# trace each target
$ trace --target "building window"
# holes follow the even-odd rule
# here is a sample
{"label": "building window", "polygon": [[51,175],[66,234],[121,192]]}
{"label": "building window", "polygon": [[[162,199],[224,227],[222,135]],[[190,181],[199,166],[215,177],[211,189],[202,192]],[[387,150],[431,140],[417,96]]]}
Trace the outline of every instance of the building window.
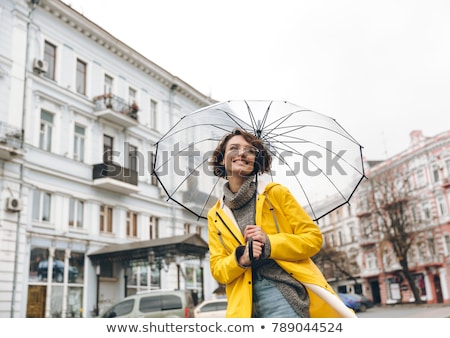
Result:
{"label": "building window", "polygon": [[436,248],[435,241],[433,237],[429,237],[431,238],[427,238],[427,242],[428,252],[430,256],[434,257],[436,254]]}
{"label": "building window", "polygon": [[113,137],[106,135],[104,135],[103,138],[103,163],[112,163],[113,155]]}
{"label": "building window", "polygon": [[50,222],[51,200],[51,193],[39,191],[34,189],[33,194],[33,202],[32,219],[35,221],[46,222]]}
{"label": "building window", "polygon": [[413,276],[416,285],[419,290],[419,291],[421,298],[426,296],[426,292],[425,281],[424,275],[421,273],[417,274],[414,274]]}
{"label": "building window", "polygon": [[344,244],[344,240],[343,235],[341,231],[338,231],[338,236],[339,246],[345,245]]}
{"label": "building window", "polygon": [[[28,297],[27,304],[26,317],[29,318],[61,317],[66,318],[83,317],[83,288],[85,257],[84,253],[78,252],[68,252],[67,250],[57,249],[50,250],[44,247],[35,247],[31,249],[29,261]],[[53,258],[49,253],[54,252]]]}
{"label": "building window", "polygon": [[100,232],[107,233],[113,233],[113,211],[112,207],[106,206],[101,206],[100,209]]}
{"label": "building window", "polygon": [[376,269],[377,267],[377,262],[376,257],[374,253],[368,253],[366,256],[366,266],[368,270],[372,270],[372,271]]}
{"label": "building window", "polygon": [[157,186],[158,182],[157,178],[156,177],[153,173],[154,166],[155,160],[155,155],[153,152],[149,152],[149,165],[150,179],[150,183],[155,186]]}
{"label": "building window", "polygon": [[433,168],[433,179],[434,183],[439,182],[439,167],[436,165],[434,165]]}
{"label": "building window", "polygon": [[438,197],[437,201],[438,203],[438,212],[440,216],[445,216],[447,213],[447,209],[444,197],[440,196],[442,197]]}
{"label": "building window", "polygon": [[127,236],[132,237],[137,237],[137,213],[136,213],[129,211],[127,213],[126,226],[126,230]]}
{"label": "building window", "polygon": [[195,233],[198,234],[201,238],[202,236],[203,227],[201,226],[196,226],[196,230]]}
{"label": "building window", "polygon": [[155,100],[151,99],[150,101],[150,105],[149,122],[149,127],[155,129],[157,129],[157,103]]}
{"label": "building window", "polygon": [[128,100],[129,105],[133,105],[132,104],[137,102],[137,91],[133,88],[129,87],[129,96]]}
{"label": "building window", "polygon": [[80,161],[80,162],[84,162],[85,142],[85,128],[81,126],[77,125],[75,125],[74,132],[74,150],[73,148],[74,155],[74,159]]}
{"label": "building window", "polygon": [[113,77],[109,76],[110,75],[105,74],[104,81],[104,92],[105,94],[110,93],[112,93],[113,89]]}
{"label": "building window", "polygon": [[86,88],[87,68],[87,64],[81,60],[77,58],[76,71],[76,89],[77,93],[84,95],[86,95]]}
{"label": "building window", "polygon": [[100,276],[103,277],[107,277],[111,278],[114,277],[114,267],[113,262],[109,261],[101,261],[100,264]]}
{"label": "building window", "polygon": [[423,170],[422,169],[417,172],[417,181],[419,189],[420,187],[424,187],[426,183],[425,178],[425,174]]}
{"label": "building window", "polygon": [[44,50],[44,59],[48,64],[48,71],[43,75],[51,80],[55,80],[56,59],[56,46],[52,44],[47,41],[45,41]]}
{"label": "building window", "polygon": [[137,147],[132,145],[128,145],[128,168],[134,171],[137,171],[138,165],[138,151]]}
{"label": "building window", "polygon": [[329,246],[333,248],[334,246],[335,248],[335,238],[333,233],[330,233],[329,236]]}
{"label": "building window", "polygon": [[351,223],[348,227],[350,234],[350,239],[352,243],[356,242],[357,240],[355,229],[354,223]]}
{"label": "building window", "polygon": [[44,150],[49,151],[51,151],[52,138],[53,122],[53,115],[43,110],[41,112],[40,130],[39,147]]}
{"label": "building window", "polygon": [[159,238],[159,218],[154,216],[150,216],[149,221],[149,239],[155,239]]}
{"label": "building window", "polygon": [[450,234],[445,234],[444,237],[445,247],[444,245],[446,256],[450,256]]}
{"label": "building window", "polygon": [[191,224],[187,223],[184,223],[184,234],[190,234],[191,232]]}
{"label": "building window", "polygon": [[431,212],[429,204],[429,202],[425,202],[423,203],[422,204],[422,209],[421,207],[422,215],[422,220],[430,220],[431,218]]}
{"label": "building window", "polygon": [[446,160],[445,163],[447,174],[447,179],[450,179],[450,159],[448,160]]}
{"label": "building window", "polygon": [[362,225],[363,229],[363,235],[365,239],[372,238],[373,236],[373,229],[372,224],[369,220],[365,220]]}
{"label": "building window", "polygon": [[420,221],[418,215],[418,211],[416,206],[412,206],[410,209],[411,218],[413,222],[414,223],[418,223]]}
{"label": "building window", "polygon": [[79,228],[83,228],[84,206],[84,202],[76,199],[71,198],[69,202],[69,225],[70,227]]}

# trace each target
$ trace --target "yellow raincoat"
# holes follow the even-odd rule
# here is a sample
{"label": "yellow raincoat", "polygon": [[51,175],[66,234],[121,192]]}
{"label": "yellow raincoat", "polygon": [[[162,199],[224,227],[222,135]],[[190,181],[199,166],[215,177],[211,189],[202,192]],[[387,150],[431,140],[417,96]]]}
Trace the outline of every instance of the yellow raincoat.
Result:
{"label": "yellow raincoat", "polygon": [[[270,258],[275,260],[281,267],[296,279],[304,284],[308,291],[310,299],[310,314],[312,318],[326,318],[355,317],[354,312],[345,306],[328,283],[318,268],[310,258],[320,251],[322,243],[322,235],[318,227],[306,212],[299,204],[287,188],[277,183],[270,183],[264,186],[263,182],[259,182],[256,206],[256,222],[268,236],[271,244],[271,253]],[[239,318],[250,318],[252,313],[252,273],[251,268],[244,268],[238,265],[235,253],[237,247],[245,244],[244,238],[230,209],[224,205],[222,200],[218,200],[208,213],[208,229],[211,273],[217,282],[226,285],[226,294],[228,301],[226,317]]]}

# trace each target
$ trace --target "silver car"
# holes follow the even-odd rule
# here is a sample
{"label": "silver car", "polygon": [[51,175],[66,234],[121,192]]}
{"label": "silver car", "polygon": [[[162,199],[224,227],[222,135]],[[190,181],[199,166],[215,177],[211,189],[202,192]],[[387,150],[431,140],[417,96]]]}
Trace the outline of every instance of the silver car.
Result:
{"label": "silver car", "polygon": [[194,303],[191,292],[187,290],[153,290],[138,293],[132,296],[127,297],[117,303],[104,312],[100,317],[105,318],[189,318],[193,318]]}

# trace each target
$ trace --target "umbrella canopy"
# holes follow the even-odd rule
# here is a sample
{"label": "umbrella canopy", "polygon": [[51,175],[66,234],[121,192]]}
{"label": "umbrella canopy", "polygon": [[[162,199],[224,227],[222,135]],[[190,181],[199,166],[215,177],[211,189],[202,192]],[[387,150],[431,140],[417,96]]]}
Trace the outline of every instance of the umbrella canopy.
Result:
{"label": "umbrella canopy", "polygon": [[337,208],[349,202],[352,195],[364,177],[362,146],[333,118],[285,101],[256,101],[234,100],[219,103],[197,110],[183,117],[157,142],[153,173],[157,178],[169,199],[182,206],[200,218],[206,218],[208,210],[222,194],[222,187],[225,180],[214,175],[209,163],[212,153],[224,135],[238,128],[252,133],[262,139],[272,156],[271,174],[265,174],[269,179],[286,185],[312,218],[316,221]]}

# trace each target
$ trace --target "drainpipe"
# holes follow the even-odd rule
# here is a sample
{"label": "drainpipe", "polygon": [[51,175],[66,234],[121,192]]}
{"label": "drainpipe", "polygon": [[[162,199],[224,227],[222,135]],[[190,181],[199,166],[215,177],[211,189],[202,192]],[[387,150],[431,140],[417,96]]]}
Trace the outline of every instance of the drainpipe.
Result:
{"label": "drainpipe", "polygon": [[94,312],[96,317],[99,316],[99,309],[100,291],[100,280],[101,268],[100,263],[99,261],[97,266],[96,264],[96,299],[95,312]]}
{"label": "drainpipe", "polygon": [[[39,4],[39,0],[31,0],[32,7],[28,15],[26,30],[26,48],[25,53],[24,76],[24,84],[22,105],[23,103],[22,112],[22,131],[21,149],[24,150],[25,136],[25,130],[26,122],[25,124],[27,100],[27,83],[28,75],[29,53],[29,40],[31,20],[31,15]],[[14,257],[13,279],[11,304],[10,313],[10,318],[14,318],[17,289],[19,251],[19,247],[21,223],[21,211],[18,211],[15,242],[16,245]],[[23,187],[24,165],[22,160],[20,164],[19,175],[19,200],[22,201],[23,191],[22,193]]]}
{"label": "drainpipe", "polygon": [[[178,87],[178,85],[174,83],[173,83],[170,88],[169,99],[169,120],[170,126],[168,127],[172,127],[174,124],[174,115],[173,117],[174,111],[173,105],[174,97],[175,93]],[[175,210],[175,206],[173,202],[172,204],[171,202],[172,225],[172,236],[175,236],[176,222]]]}

